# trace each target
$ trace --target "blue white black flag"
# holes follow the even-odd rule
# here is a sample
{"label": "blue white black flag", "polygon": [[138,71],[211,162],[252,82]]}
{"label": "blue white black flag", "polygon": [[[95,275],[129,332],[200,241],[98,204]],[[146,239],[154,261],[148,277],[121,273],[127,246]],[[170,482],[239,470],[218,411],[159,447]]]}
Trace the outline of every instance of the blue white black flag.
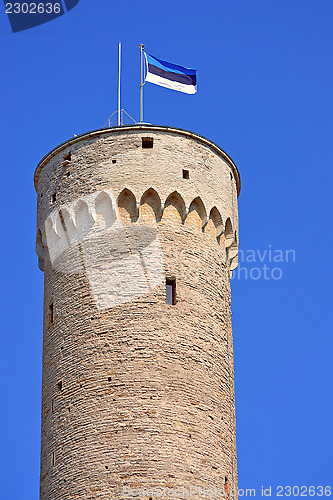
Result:
{"label": "blue white black flag", "polygon": [[145,81],[149,82],[171,89],[189,94],[193,94],[197,92],[196,79],[196,70],[184,67],[158,59],[146,53],[145,54],[147,66],[147,71]]}

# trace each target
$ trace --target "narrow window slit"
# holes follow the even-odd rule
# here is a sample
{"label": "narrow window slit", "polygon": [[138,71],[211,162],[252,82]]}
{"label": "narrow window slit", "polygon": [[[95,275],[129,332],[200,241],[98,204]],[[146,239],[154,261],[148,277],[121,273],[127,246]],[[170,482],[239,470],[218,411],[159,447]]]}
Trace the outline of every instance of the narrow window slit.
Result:
{"label": "narrow window slit", "polygon": [[57,387],[60,392],[62,389],[62,381],[60,381],[57,383]]}
{"label": "narrow window slit", "polygon": [[115,164],[116,163],[116,159],[112,159],[112,163]]}
{"label": "narrow window slit", "polygon": [[171,278],[166,278],[166,303],[171,305],[175,305],[176,303],[176,278],[174,277],[169,277]]}
{"label": "narrow window slit", "polygon": [[71,152],[68,152],[67,154],[63,156],[63,160],[62,162],[63,166],[64,166],[68,165],[71,161]]}
{"label": "narrow window slit", "polygon": [[153,148],[153,138],[147,137],[143,137],[142,140],[142,148]]}
{"label": "narrow window slit", "polygon": [[224,488],[226,495],[229,496],[229,484],[228,479],[229,478],[225,477],[225,481]]}
{"label": "narrow window slit", "polygon": [[49,304],[49,326],[53,325],[54,321],[54,306],[53,302]]}
{"label": "narrow window slit", "polygon": [[182,169],[184,170],[182,170],[183,178],[185,179],[189,179],[189,170]]}
{"label": "narrow window slit", "polygon": [[55,203],[56,199],[56,193],[53,193],[51,197],[51,202],[54,203]]}
{"label": "narrow window slit", "polygon": [[55,452],[52,452],[52,466],[55,466]]}

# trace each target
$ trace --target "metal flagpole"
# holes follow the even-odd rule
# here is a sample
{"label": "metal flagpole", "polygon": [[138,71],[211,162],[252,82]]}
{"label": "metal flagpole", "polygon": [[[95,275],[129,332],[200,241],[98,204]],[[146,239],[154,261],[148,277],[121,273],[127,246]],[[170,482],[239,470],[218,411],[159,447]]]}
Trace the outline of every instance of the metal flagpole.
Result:
{"label": "metal flagpole", "polygon": [[139,45],[140,49],[140,123],[144,122],[143,121],[143,84],[144,86],[143,79],[143,53],[144,45],[142,44]]}
{"label": "metal flagpole", "polygon": [[122,125],[121,124],[121,93],[120,95],[121,89],[120,91],[121,83],[121,42],[119,42],[118,47],[118,126]]}

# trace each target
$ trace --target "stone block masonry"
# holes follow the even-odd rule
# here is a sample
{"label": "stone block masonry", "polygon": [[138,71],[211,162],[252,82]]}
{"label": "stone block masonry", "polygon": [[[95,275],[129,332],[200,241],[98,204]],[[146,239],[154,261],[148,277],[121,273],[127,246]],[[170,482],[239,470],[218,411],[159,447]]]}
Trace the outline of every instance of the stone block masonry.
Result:
{"label": "stone block masonry", "polygon": [[[91,499],[121,500],[141,491],[146,494],[140,498],[158,500],[157,489],[192,489],[191,499],[203,498],[195,487],[214,488],[228,496],[237,486],[233,353],[230,304],[230,275],[237,265],[238,243],[237,197],[240,187],[239,171],[227,154],[212,142],[188,131],[163,126],[137,125],[98,130],[72,139],[54,149],[39,163],[34,177],[38,196],[37,249],[40,268],[45,272],[43,359],[41,476],[40,498],[44,500]],[[166,279],[174,279],[175,304],[168,304],[166,298]],[[189,499],[185,491],[176,498]]]}

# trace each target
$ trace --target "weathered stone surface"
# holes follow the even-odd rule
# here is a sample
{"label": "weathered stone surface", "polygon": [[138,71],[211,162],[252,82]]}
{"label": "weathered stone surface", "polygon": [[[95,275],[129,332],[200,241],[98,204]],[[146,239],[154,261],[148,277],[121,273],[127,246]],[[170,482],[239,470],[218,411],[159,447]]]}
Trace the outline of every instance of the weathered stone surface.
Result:
{"label": "weathered stone surface", "polygon": [[[174,498],[167,494],[158,497],[154,488],[192,488],[192,499],[202,498],[193,488],[217,488],[224,492],[237,488],[237,480],[233,360],[229,273],[237,264],[238,230],[236,170],[230,159],[209,142],[176,129],[132,126],[75,138],[56,149],[41,162],[35,179],[38,196],[37,253],[45,275],[42,414],[41,500],[93,499],[118,500],[131,497],[124,488],[149,488],[152,492],[140,498]],[[165,277],[176,276],[177,300],[175,305],[166,304]],[[142,137],[152,137],[155,145],[150,149],[142,149]],[[118,200],[118,209],[113,212],[112,197]],[[183,169],[189,170],[189,179],[183,178]],[[59,252],[52,255],[50,244]],[[188,498],[185,492],[175,498]],[[134,287],[140,290],[131,298]],[[115,296],[125,299],[117,304]],[[82,229],[89,224],[89,234]]]}

